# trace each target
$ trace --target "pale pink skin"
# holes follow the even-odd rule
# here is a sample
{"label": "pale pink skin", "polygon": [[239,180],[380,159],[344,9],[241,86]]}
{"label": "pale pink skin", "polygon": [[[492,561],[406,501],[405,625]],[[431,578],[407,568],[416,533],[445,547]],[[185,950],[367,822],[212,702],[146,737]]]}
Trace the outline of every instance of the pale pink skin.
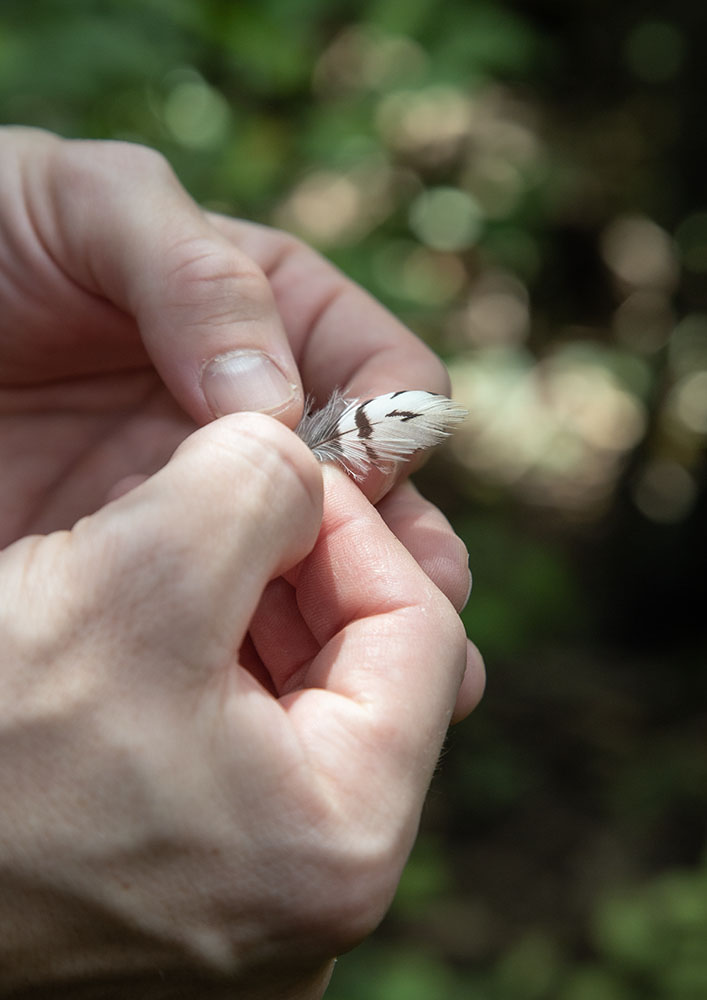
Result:
{"label": "pale pink skin", "polygon": [[[205,214],[188,198],[161,157],[136,145],[64,141],[40,131],[0,128],[0,468],[0,803],[0,992],[21,984],[54,999],[79,978],[106,997],[164,996],[172,984],[180,997],[315,998],[323,995],[334,956],[373,929],[390,901],[416,832],[420,811],[449,721],[468,714],[481,696],[484,666],[457,618],[470,589],[466,552],[444,518],[407,483],[371,477],[363,488],[378,508],[338,469],[320,466],[293,433],[306,391],[324,399],[335,386],[362,397],[406,386],[448,392],[445,370],[427,348],[375,302],[308,248],[287,235],[246,222]],[[259,352],[272,358],[289,392],[266,413],[233,413],[216,420],[201,385],[210,360],[235,351]]]}

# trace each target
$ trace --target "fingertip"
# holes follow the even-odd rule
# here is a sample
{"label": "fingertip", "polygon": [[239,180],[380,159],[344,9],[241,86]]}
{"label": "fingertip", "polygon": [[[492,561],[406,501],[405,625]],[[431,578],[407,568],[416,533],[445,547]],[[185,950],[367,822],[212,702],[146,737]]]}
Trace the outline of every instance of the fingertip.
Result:
{"label": "fingertip", "polygon": [[332,462],[324,462],[319,464],[325,497],[329,506],[334,508],[341,504],[343,513],[352,509],[358,503],[369,503],[363,495],[358,485],[342,467]]}
{"label": "fingertip", "polygon": [[468,639],[466,666],[451,719],[452,725],[462,721],[472,713],[482,700],[486,684],[486,674],[484,661],[479,649]]}
{"label": "fingertip", "polygon": [[383,470],[373,467],[361,487],[362,491],[368,498],[372,504],[376,505],[387,496],[390,491],[399,479],[401,474],[402,463],[397,463],[394,467],[388,470]]}
{"label": "fingertip", "polygon": [[[320,519],[323,502],[323,487],[322,467],[308,447],[287,427],[279,420],[268,414],[248,411],[226,415],[191,436],[196,439],[199,434],[212,439],[217,446],[221,444],[229,450],[233,448],[240,454],[246,455],[254,472],[270,474],[274,480],[281,481],[283,472],[288,468],[293,473],[298,486],[308,495],[310,503]],[[234,487],[240,491],[248,489],[248,483],[233,483]],[[272,503],[280,499],[276,494],[277,488],[273,487]],[[276,466],[279,470],[276,476]]]}

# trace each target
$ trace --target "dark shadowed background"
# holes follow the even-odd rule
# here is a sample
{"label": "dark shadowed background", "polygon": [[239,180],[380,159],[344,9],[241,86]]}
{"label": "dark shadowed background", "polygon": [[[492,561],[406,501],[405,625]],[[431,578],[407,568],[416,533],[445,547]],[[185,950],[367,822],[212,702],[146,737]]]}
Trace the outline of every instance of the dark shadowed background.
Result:
{"label": "dark shadowed background", "polygon": [[707,386],[707,229],[704,6],[699,2],[410,0],[200,0],[0,0],[0,121],[41,125],[68,136],[125,138],[160,148],[196,199],[214,208],[287,228],[305,237],[388,305],[447,359],[456,398],[471,411],[466,425],[417,477],[423,490],[444,508],[469,545],[476,586],[464,619],[489,664],[487,698],[471,719],[451,732],[426,808],[421,834],[390,915],[371,940],[340,961],[328,997],[338,1000],[700,1000],[707,998],[707,746],[705,601]]}

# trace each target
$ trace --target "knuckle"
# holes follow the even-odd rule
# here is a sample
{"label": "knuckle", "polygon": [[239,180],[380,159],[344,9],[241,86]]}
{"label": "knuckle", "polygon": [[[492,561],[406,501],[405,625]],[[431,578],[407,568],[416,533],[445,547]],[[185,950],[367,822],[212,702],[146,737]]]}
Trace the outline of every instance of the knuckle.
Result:
{"label": "knuckle", "polygon": [[[56,531],[46,536],[26,536],[4,551],[1,562],[5,581],[3,600],[0,604],[0,632],[3,637],[4,651],[11,661],[22,665],[22,671],[5,671],[0,682],[3,704],[12,705],[13,716],[27,720],[32,725],[41,725],[43,720],[66,717],[82,705],[92,703],[93,694],[100,685],[99,671],[92,669],[83,653],[93,640],[88,627],[96,610],[100,585],[88,588],[77,564],[73,531]],[[27,609],[41,607],[43,614],[27,616]]]}
{"label": "knuckle", "polygon": [[135,173],[153,176],[160,180],[177,181],[173,171],[165,156],[156,149],[142,144],[118,140],[105,140],[92,143],[94,149],[98,156],[110,165],[112,170],[117,164]]}
{"label": "knuckle", "polygon": [[315,941],[325,954],[339,954],[353,948],[373,932],[387,911],[397,886],[402,865],[399,848],[390,836],[373,836],[370,831],[361,831],[360,824],[340,831],[337,837],[328,844],[317,843],[319,848],[316,859],[317,880],[308,882],[306,891],[300,894],[296,911],[292,913],[293,925],[297,935],[303,935],[307,941]]}
{"label": "knuckle", "polygon": [[211,282],[238,277],[245,281],[250,281],[257,287],[267,284],[264,274],[250,258],[233,246],[209,235],[199,234],[174,243],[170,249],[168,258],[169,272],[183,280],[198,282],[206,281]]}
{"label": "knuckle", "polygon": [[277,258],[274,264],[275,267],[279,266],[282,262],[293,257],[298,258],[303,254],[307,259],[314,258],[321,259],[319,254],[315,251],[302,239],[296,235],[280,228],[276,228],[271,231],[276,238],[278,250],[277,254]]}
{"label": "knuckle", "polygon": [[273,297],[267,277],[254,261],[228,242],[209,236],[198,235],[173,244],[166,255],[165,280],[174,287],[176,300],[190,304],[196,299],[208,299],[215,314],[220,312],[231,321],[238,312],[243,319],[259,318],[273,308]]}
{"label": "knuckle", "polygon": [[84,195],[86,191],[96,187],[110,189],[119,184],[124,184],[126,175],[151,184],[173,185],[178,183],[171,167],[165,157],[155,149],[140,144],[117,140],[70,140],[61,142],[55,147],[58,158],[57,182]]}

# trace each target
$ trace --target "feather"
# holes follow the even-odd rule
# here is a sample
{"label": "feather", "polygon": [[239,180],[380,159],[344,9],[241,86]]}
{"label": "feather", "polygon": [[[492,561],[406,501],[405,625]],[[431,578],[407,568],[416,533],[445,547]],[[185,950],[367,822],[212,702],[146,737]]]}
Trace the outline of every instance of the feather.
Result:
{"label": "feather", "polygon": [[309,405],[295,431],[321,462],[334,461],[342,465],[356,478],[362,478],[372,466],[384,469],[391,464],[440,443],[466,415],[467,411],[445,396],[421,390],[402,390],[381,395],[363,401],[346,399],[339,390],[335,391],[323,409],[314,412]]}

